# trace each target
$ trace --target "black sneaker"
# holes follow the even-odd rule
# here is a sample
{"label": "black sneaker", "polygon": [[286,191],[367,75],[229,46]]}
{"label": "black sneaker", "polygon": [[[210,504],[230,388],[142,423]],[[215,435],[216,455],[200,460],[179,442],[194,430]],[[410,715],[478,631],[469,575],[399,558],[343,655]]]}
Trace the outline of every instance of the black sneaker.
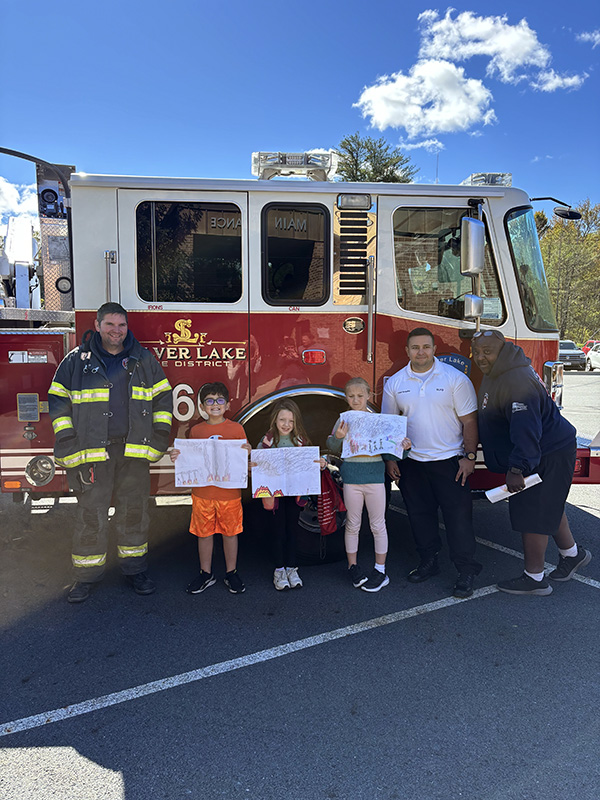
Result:
{"label": "black sneaker", "polygon": [[386,573],[382,573],[378,570],[374,568],[366,582],[359,587],[364,591],[373,593],[378,591],[389,584],[389,578]]}
{"label": "black sneaker", "polygon": [[230,592],[236,594],[242,594],[245,590],[245,586],[242,581],[236,569],[230,572],[227,572],[224,581]]}
{"label": "black sneaker", "polygon": [[592,557],[591,552],[578,546],[577,555],[572,557],[566,557],[560,556],[558,565],[548,576],[550,579],[558,581],[568,581],[579,568],[586,566],[590,562]]}
{"label": "black sneaker", "polygon": [[67,594],[67,602],[72,603],[81,603],[88,599],[91,590],[95,583],[83,582],[75,582]]}
{"label": "black sneaker", "polygon": [[511,594],[520,595],[541,595],[543,596],[551,594],[553,590],[545,578],[540,581],[536,581],[524,572],[520,577],[497,583],[497,588],[501,591]]}
{"label": "black sneaker", "polygon": [[453,589],[453,596],[457,598],[469,598],[473,593],[474,576],[471,572],[470,574],[460,573]]}
{"label": "black sneaker", "polygon": [[203,571],[201,571],[198,577],[193,580],[186,588],[186,592],[192,594],[197,594],[202,592],[217,582],[213,575]]}
{"label": "black sneaker", "polygon": [[439,574],[440,570],[437,557],[437,555],[429,559],[420,563],[417,568],[411,571],[407,577],[408,581],[414,583],[422,582],[435,575]]}
{"label": "black sneaker", "polygon": [[359,588],[368,581],[368,577],[362,570],[358,564],[352,564],[348,569],[354,588]]}
{"label": "black sneaker", "polygon": [[125,576],[127,581],[133,588],[136,593],[140,595],[148,595],[154,593],[156,589],[154,582],[149,578],[145,572],[140,572],[140,573]]}

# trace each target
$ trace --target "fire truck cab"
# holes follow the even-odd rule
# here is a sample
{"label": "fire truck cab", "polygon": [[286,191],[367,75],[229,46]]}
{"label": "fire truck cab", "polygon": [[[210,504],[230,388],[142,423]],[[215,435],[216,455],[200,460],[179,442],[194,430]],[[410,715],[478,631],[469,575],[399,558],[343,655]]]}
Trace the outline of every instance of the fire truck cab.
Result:
{"label": "fire truck cab", "polygon": [[[374,407],[378,408],[385,379],[406,364],[406,334],[420,325],[433,331],[438,355],[477,381],[479,372],[471,369],[471,338],[477,327],[498,329],[522,347],[560,405],[563,369],[557,363],[558,337],[529,197],[522,190],[502,185],[349,184],[322,180],[220,180],[72,174],[70,182],[72,209],[72,287],[59,278],[72,292],[76,341],[92,326],[96,310],[104,301],[118,301],[128,310],[130,330],[160,361],[173,388],[174,436],[182,437],[199,417],[198,396],[203,383],[221,380],[230,387],[232,417],[243,423],[253,447],[266,429],[270,403],[283,396],[293,396],[300,404],[313,442],[322,446],[338,413],[344,408],[343,387],[350,377],[362,375],[374,389]],[[51,462],[52,434],[46,411],[48,376],[37,382],[31,362],[28,387],[39,394],[38,420],[22,420],[12,389],[2,416],[2,491],[66,491],[65,475],[51,463],[51,477],[41,486],[25,473],[33,452]],[[175,493],[173,467],[167,457],[151,467],[154,493]],[[577,480],[596,482],[600,476],[600,459],[580,450]],[[1,366],[9,386],[24,388],[14,366]],[[474,485],[490,485],[489,476],[480,462]],[[26,427],[33,429],[34,439],[25,438]],[[54,366],[61,360],[58,353],[49,361]],[[13,433],[7,439],[8,414]]]}

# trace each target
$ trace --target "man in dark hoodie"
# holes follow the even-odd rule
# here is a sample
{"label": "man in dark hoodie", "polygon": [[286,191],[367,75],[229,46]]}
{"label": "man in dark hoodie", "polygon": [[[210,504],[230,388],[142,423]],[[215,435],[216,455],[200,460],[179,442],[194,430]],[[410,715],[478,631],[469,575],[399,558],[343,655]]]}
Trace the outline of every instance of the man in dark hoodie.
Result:
{"label": "man in dark hoodie", "polygon": [[[544,573],[545,554],[549,535],[553,536],[560,553],[559,565],[547,576],[553,581],[568,581],[576,570],[588,564],[592,554],[575,543],[565,513],[565,505],[572,479],[577,446],[575,429],[561,414],[521,348],[507,341],[499,331],[488,330],[474,334],[472,348],[474,361],[484,375],[478,398],[478,414],[479,432],[487,467],[493,472],[506,472],[506,483],[511,496],[508,502],[512,528],[522,534],[525,568],[522,575],[498,584],[499,590],[513,594],[549,595],[553,590]],[[525,491],[524,477],[538,473],[543,481]]]}
{"label": "man in dark hoodie", "polygon": [[66,598],[72,604],[87,600],[91,589],[103,576],[107,554],[108,509],[115,505],[114,523],[117,533],[119,562],[123,573],[137,594],[146,595],[155,592],[154,582],[146,575],[148,531],[149,462],[158,461],[167,449],[172,419],[172,401],[171,388],[160,365],[150,352],[139,343],[128,329],[127,311],[118,303],[106,303],[98,309],[94,332],[64,358],[58,368],[48,394],[50,415],[56,439],[54,451],[56,463],[66,469],[70,485],[78,498],[78,518],[73,540],[72,559],[75,581]]}

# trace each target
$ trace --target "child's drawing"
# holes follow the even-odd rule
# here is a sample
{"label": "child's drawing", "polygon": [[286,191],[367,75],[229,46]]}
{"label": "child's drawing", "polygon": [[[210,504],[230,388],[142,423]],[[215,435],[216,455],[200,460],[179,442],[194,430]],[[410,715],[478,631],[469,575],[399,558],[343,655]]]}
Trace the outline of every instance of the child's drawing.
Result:
{"label": "child's drawing", "polygon": [[377,455],[386,453],[401,458],[403,453],[402,440],[406,437],[407,421],[406,417],[393,414],[380,414],[357,411],[345,411],[340,416],[342,421],[348,424],[348,432],[343,440],[342,458],[346,458],[361,455]]}
{"label": "child's drawing", "polygon": [[312,495],[321,494],[320,468],[319,463],[320,455],[318,447],[290,447],[252,450],[251,461],[257,465],[252,467],[252,496],[258,498],[265,498],[281,496]]}
{"label": "child's drawing", "polygon": [[175,486],[180,487],[192,487],[215,486],[223,488],[246,488],[248,481],[248,451],[242,447],[246,440],[200,439],[183,440],[175,438],[174,448],[181,451],[175,462]]}

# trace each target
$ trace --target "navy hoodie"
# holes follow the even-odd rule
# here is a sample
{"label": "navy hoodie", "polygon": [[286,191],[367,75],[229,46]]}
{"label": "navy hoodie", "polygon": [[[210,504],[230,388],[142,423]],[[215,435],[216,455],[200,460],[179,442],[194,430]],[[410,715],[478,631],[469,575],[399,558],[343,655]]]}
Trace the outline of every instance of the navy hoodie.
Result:
{"label": "navy hoodie", "polygon": [[487,467],[493,472],[506,473],[510,467],[518,467],[526,475],[534,473],[542,457],[576,443],[576,430],[561,414],[522,349],[507,341],[488,375],[484,375],[478,395],[478,416],[479,434]]}

